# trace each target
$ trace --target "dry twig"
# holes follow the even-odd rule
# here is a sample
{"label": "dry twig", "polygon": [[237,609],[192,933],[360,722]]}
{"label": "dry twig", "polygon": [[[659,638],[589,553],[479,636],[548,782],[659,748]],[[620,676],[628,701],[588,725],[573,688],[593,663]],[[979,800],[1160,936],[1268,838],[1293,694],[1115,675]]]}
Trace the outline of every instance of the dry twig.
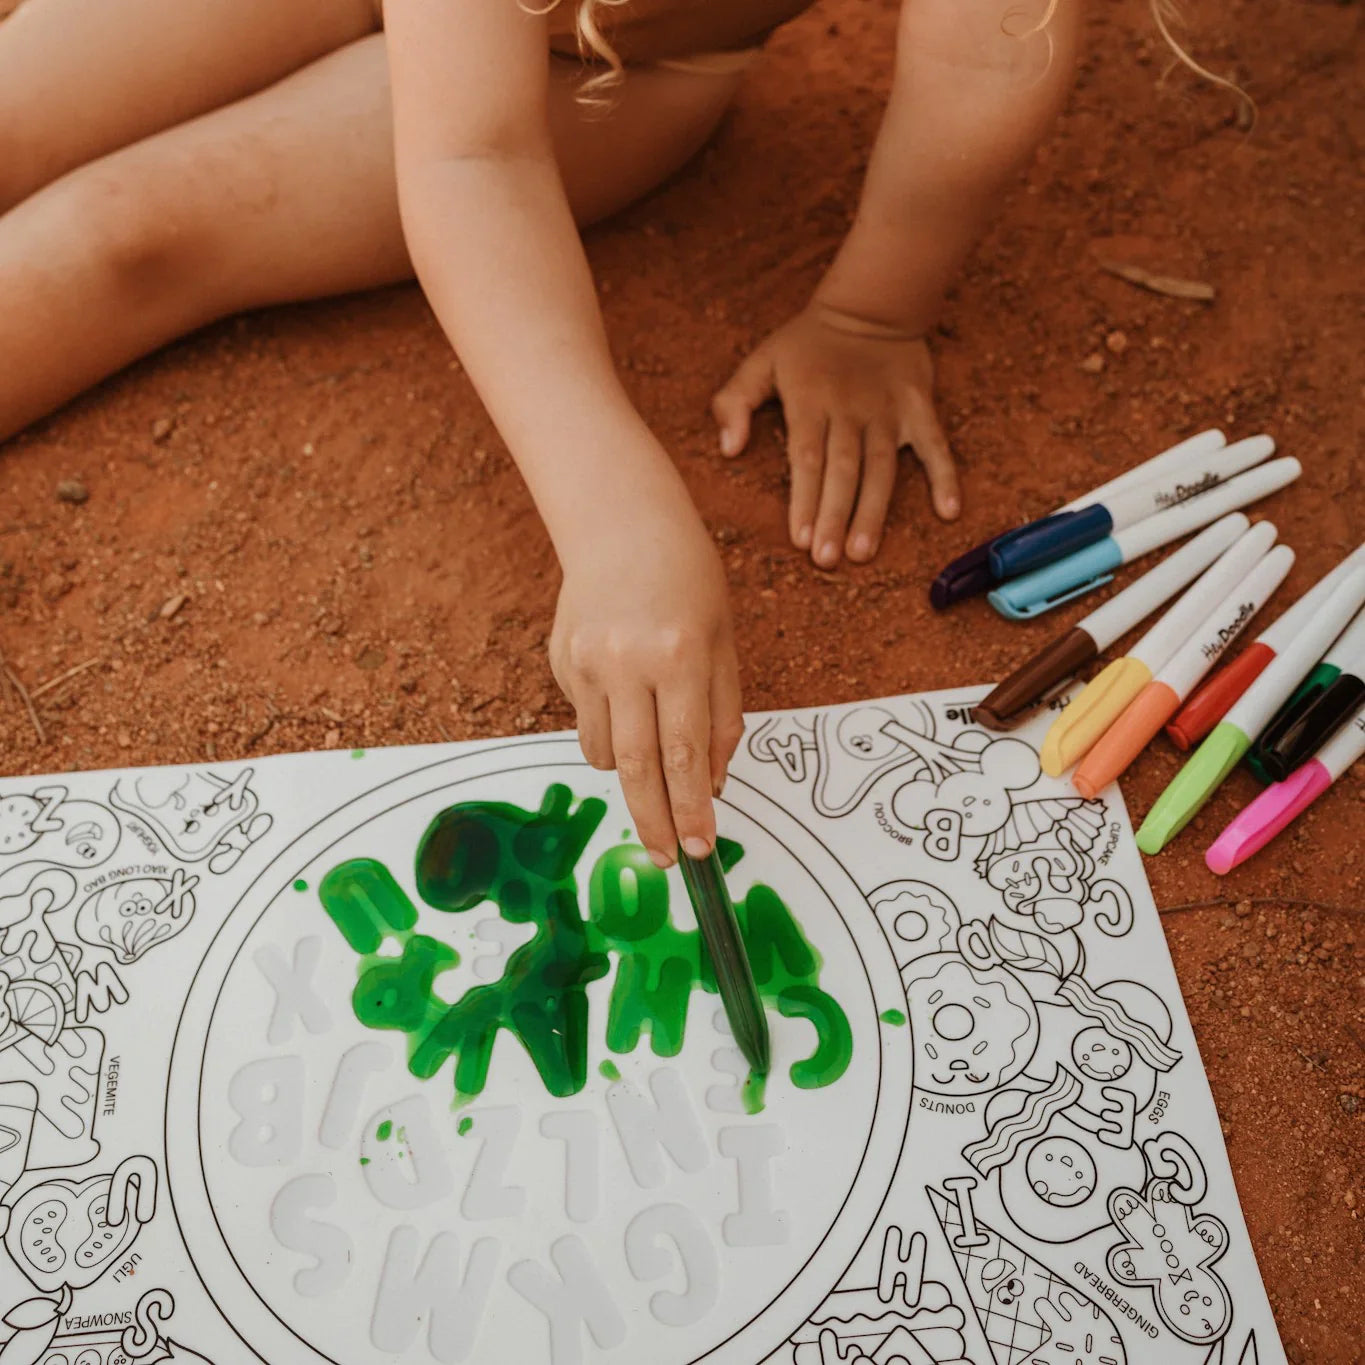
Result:
{"label": "dry twig", "polygon": [[1217,295],[1214,286],[1204,281],[1186,279],[1155,273],[1131,264],[1101,259],[1097,262],[1101,269],[1130,283],[1158,294],[1168,297],[1205,302],[1212,302]]}
{"label": "dry twig", "polygon": [[81,663],[34,689],[30,695],[35,700],[53,689],[93,667],[101,661],[97,658],[92,658]]}
{"label": "dry twig", "polygon": [[23,703],[40,744],[45,745],[47,741],[46,732],[26,688],[8,664],[0,664],[0,668],[10,685]]}
{"label": "dry twig", "polygon": [[1159,907],[1159,912],[1162,916],[1188,911],[1217,908],[1232,909],[1241,904],[1253,906],[1274,906],[1288,908],[1305,908],[1334,913],[1360,913],[1361,907],[1342,905],[1307,899],[1296,899],[1280,897],[1267,897],[1251,898],[1238,896],[1218,898],[1189,902],[1167,907]]}

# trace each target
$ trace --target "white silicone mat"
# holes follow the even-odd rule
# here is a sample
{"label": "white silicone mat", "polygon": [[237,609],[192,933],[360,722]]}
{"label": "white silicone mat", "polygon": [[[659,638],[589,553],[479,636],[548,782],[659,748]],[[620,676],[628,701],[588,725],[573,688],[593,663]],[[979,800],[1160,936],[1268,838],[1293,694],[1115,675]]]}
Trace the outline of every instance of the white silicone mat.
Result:
{"label": "white silicone mat", "polygon": [[969,724],[972,690],[754,717],[718,809],[726,856],[772,1030],[775,1066],[764,1087],[751,1082],[712,989],[679,875],[657,873],[636,846],[614,777],[587,768],[571,735],[286,757],[239,763],[0,780],[0,1365],[107,1365],[168,1360],[289,1365],[474,1362],[478,1365],[945,1365],[1274,1365],[1284,1359],[1241,1217],[1213,1105],[1131,829],[1116,789],[1091,802],[1040,774],[1036,750],[1048,721],[1000,739]]}

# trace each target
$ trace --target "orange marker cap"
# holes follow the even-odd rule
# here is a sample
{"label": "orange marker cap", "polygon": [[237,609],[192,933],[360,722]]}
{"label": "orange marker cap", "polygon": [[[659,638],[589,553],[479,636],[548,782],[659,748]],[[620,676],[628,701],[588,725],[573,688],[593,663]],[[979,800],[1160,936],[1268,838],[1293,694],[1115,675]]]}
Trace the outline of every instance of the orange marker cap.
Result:
{"label": "orange marker cap", "polygon": [[1180,705],[1180,695],[1164,682],[1154,681],[1146,686],[1090,751],[1073,776],[1073,784],[1083,797],[1091,798],[1125,771],[1174,714]]}
{"label": "orange marker cap", "polygon": [[1180,750],[1187,751],[1203,740],[1225,716],[1234,704],[1276,656],[1273,648],[1257,640],[1232,661],[1215,673],[1195,692],[1166,727],[1166,734]]}

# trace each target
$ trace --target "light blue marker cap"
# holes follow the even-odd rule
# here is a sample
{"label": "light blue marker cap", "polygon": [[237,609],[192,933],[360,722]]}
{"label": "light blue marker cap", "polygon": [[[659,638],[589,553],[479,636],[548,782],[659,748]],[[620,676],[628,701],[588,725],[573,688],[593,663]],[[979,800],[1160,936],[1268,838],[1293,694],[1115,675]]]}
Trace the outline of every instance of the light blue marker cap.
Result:
{"label": "light blue marker cap", "polygon": [[987,595],[991,605],[1004,616],[1016,620],[1032,619],[1064,603],[1079,597],[1112,580],[1114,571],[1124,562],[1119,544],[1110,536],[1098,542],[1004,584]]}

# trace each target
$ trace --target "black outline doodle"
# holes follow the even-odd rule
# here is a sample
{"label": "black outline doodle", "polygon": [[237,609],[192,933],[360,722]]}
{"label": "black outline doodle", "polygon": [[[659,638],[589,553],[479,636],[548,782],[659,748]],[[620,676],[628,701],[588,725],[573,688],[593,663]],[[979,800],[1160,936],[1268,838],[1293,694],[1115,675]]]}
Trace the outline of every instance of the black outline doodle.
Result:
{"label": "black outline doodle", "polygon": [[943,952],[916,959],[902,972],[915,1054],[914,1089],[953,1098],[985,1095],[1010,1082],[1027,1068],[1039,1043],[1038,1007],[1018,977],[1002,966],[978,967],[956,953]]}
{"label": "black outline doodle", "polygon": [[945,1285],[924,1276],[927,1242],[923,1232],[916,1231],[907,1236],[903,1228],[894,1223],[885,1229],[877,1283],[870,1287],[837,1287],[790,1338],[795,1350],[795,1365],[854,1365],[862,1361],[927,1360],[935,1365],[966,1359],[966,1345],[961,1333],[966,1319]]}
{"label": "black outline doodle", "polygon": [[1162,1133],[1142,1146],[1153,1175],[1143,1191],[1125,1187],[1110,1194],[1107,1209],[1122,1239],[1106,1253],[1106,1267],[1113,1278],[1126,1288],[1150,1287],[1157,1312],[1168,1328],[1183,1340],[1200,1345],[1219,1341],[1231,1328],[1233,1313],[1231,1294],[1222,1278],[1212,1268],[1228,1250],[1231,1239],[1227,1225],[1213,1214],[1191,1212],[1207,1191],[1207,1178],[1202,1162],[1188,1141],[1176,1133]]}
{"label": "black outline doodle", "polygon": [[[1107,1313],[1086,1293],[1032,1257],[977,1216],[972,1205],[975,1178],[967,1177],[953,1181],[953,1198],[930,1186],[925,1188],[936,1218],[952,1251],[978,1323],[998,1365],[1077,1365],[1126,1365],[1126,1353],[1119,1330]],[[1082,1320],[1088,1309],[1095,1325],[1083,1331],[1091,1346],[1082,1351],[1083,1341],[1062,1343],[1056,1339],[1057,1324]],[[953,1230],[965,1233],[969,1226],[978,1235],[958,1237]]]}
{"label": "black outline doodle", "polygon": [[176,866],[169,877],[137,875],[106,883],[84,899],[75,917],[75,934],[89,946],[110,951],[119,965],[129,966],[156,945],[168,941],[189,926],[197,906],[193,892],[200,880],[197,875],[187,875],[184,869]]}
{"label": "black outline doodle", "polygon": [[[7,871],[34,863],[83,871],[107,862],[119,845],[122,832],[115,816],[104,805],[84,799],[69,799],[67,786],[54,785],[36,788],[32,794],[13,791],[0,796],[0,833],[11,847],[0,847],[0,870]],[[14,832],[5,835],[6,819]],[[24,832],[38,836],[22,841]],[[27,831],[23,828],[27,812]]]}
{"label": "black outline doodle", "polygon": [[[119,778],[109,796],[110,802],[116,809],[148,826],[171,856],[189,864],[205,860],[210,873],[222,874],[231,870],[247,850],[271,829],[274,817],[259,810],[259,799],[250,785],[255,770],[247,766],[229,780],[206,769],[145,769]],[[163,789],[143,792],[143,783],[164,783]]]}
{"label": "black outline doodle", "polygon": [[941,889],[923,881],[911,879],[899,879],[879,885],[867,895],[868,903],[881,926],[894,955],[897,967],[903,970],[923,955],[948,949],[963,921],[955,901]]}
{"label": "black outline doodle", "polygon": [[155,1162],[147,1156],[132,1156],[109,1173],[87,1177],[78,1184],[64,1177],[52,1177],[28,1187],[21,1195],[0,1205],[0,1222],[4,1243],[13,1263],[40,1292],[51,1294],[64,1288],[75,1290],[89,1287],[132,1248],[142,1228],[156,1214],[158,1174]]}

